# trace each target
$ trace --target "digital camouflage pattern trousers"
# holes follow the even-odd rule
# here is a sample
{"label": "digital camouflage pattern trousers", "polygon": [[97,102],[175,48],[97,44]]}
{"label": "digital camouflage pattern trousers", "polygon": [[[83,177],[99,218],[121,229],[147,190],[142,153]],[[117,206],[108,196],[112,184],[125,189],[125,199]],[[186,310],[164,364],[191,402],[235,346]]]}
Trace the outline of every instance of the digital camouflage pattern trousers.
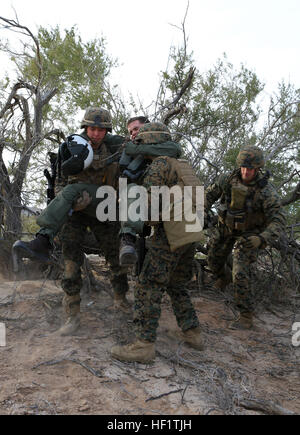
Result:
{"label": "digital camouflage pattern trousers", "polygon": [[118,235],[120,228],[118,222],[101,222],[80,212],[76,212],[71,216],[63,227],[60,233],[60,238],[62,245],[62,249],[64,265],[64,274],[61,283],[63,289],[69,296],[74,295],[79,293],[82,286],[81,269],[84,260],[83,245],[88,226],[93,233],[99,245],[99,249],[104,256],[109,265],[110,273],[110,279],[114,292],[120,294],[125,294],[128,290],[128,284],[126,270],[119,266],[119,239]]}
{"label": "digital camouflage pattern trousers", "polygon": [[[224,273],[224,267],[228,256],[232,252],[233,263],[232,272],[232,277],[236,307],[241,312],[253,312],[254,308],[254,304],[252,295],[251,286],[250,265],[257,260],[258,253],[258,249],[245,249],[241,242],[241,235],[237,236],[226,232],[224,228],[220,227],[215,229],[215,231],[209,242],[209,248],[207,260],[209,268],[217,277],[221,277]],[[248,232],[248,234],[244,233],[243,236],[250,235]],[[251,233],[253,236],[254,232]]]}
{"label": "digital camouflage pattern trousers", "polygon": [[171,300],[173,311],[176,317],[178,326],[184,331],[199,326],[198,319],[189,294],[185,287],[192,277],[193,269],[193,262],[195,250],[194,245],[187,245],[178,249],[171,253],[164,230],[161,226],[160,228],[155,230],[155,234],[151,240],[149,246],[138,282],[135,287],[134,325],[136,337],[152,342],[156,341],[156,333],[161,313],[161,303],[163,294],[166,291]]}

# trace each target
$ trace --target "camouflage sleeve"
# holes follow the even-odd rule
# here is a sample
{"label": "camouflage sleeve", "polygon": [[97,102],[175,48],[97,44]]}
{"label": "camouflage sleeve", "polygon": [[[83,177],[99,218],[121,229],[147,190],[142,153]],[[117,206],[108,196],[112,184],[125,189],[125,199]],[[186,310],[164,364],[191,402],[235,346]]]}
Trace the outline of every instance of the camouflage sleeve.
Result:
{"label": "camouflage sleeve", "polygon": [[108,133],[105,137],[104,142],[109,148],[112,154],[118,151],[123,144],[125,140],[125,137],[118,135],[113,135]]}
{"label": "camouflage sleeve", "polygon": [[125,151],[127,155],[135,157],[140,154],[144,155],[148,155],[157,157],[162,156],[167,156],[176,158],[180,157],[182,153],[182,149],[179,143],[171,142],[167,142],[159,144],[136,144],[132,142],[127,142],[125,145]]}
{"label": "camouflage sleeve", "polygon": [[152,186],[160,186],[167,185],[168,177],[170,170],[170,164],[167,159],[163,157],[159,157],[155,159],[147,169],[143,181],[143,186],[150,192]]}
{"label": "camouflage sleeve", "polygon": [[226,183],[227,176],[225,175],[221,175],[216,182],[208,186],[205,191],[207,208],[208,210],[211,209],[212,205],[220,198],[224,190],[224,187]]}
{"label": "camouflage sleeve", "polygon": [[266,227],[262,233],[260,234],[267,243],[271,243],[277,239],[282,231],[284,231],[286,222],[285,215],[282,208],[280,198],[275,189],[269,183],[265,188],[261,190],[262,202],[262,206],[263,210],[266,220]]}
{"label": "camouflage sleeve", "polygon": [[[143,186],[147,189],[148,195],[148,208],[149,224],[154,225],[159,224],[159,221],[153,222],[153,220],[150,224],[151,208],[151,186],[161,186],[168,185],[168,180],[170,172],[170,163],[163,157],[157,157],[147,169],[143,181]],[[161,212],[162,206],[161,201],[162,199],[160,195],[159,202],[159,209]]]}

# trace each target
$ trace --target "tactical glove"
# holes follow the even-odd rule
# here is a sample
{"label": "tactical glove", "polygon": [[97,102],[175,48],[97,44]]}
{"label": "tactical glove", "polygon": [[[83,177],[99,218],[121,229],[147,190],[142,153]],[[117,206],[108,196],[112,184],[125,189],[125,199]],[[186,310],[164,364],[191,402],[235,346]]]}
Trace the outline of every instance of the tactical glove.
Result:
{"label": "tactical glove", "polygon": [[87,191],[83,191],[82,195],[77,199],[73,206],[73,211],[80,211],[84,209],[91,203],[92,199],[92,198]]}
{"label": "tactical glove", "polygon": [[261,247],[263,243],[262,237],[258,236],[250,236],[246,238],[244,238],[244,240],[242,243],[243,247],[247,249],[257,249]]}

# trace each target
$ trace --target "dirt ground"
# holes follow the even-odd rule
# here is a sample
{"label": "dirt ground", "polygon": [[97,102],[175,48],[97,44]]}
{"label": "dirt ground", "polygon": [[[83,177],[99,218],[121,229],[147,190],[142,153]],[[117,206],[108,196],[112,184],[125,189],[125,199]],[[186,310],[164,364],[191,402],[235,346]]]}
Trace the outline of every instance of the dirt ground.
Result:
{"label": "dirt ground", "polygon": [[[230,293],[217,293],[209,282],[199,289],[197,281],[190,282],[190,292],[198,314],[207,348],[202,352],[196,351],[183,344],[168,298],[164,298],[156,348],[157,356],[154,364],[122,363],[110,358],[110,349],[114,343],[125,343],[133,339],[132,315],[116,313],[113,308],[107,269],[103,260],[98,267],[100,285],[96,291],[87,285],[82,292],[82,326],[79,332],[71,337],[56,337],[53,333],[61,325],[63,318],[61,303],[63,294],[58,282],[48,280],[0,281],[0,321],[6,325],[6,346],[0,347],[0,415],[33,414],[163,415],[226,414],[300,414],[300,378],[299,374],[300,348],[292,344],[292,324],[300,319],[292,307],[280,305],[257,310],[255,317],[255,328],[250,331],[231,330],[229,326],[234,314],[231,308]],[[130,284],[129,300],[133,301],[133,279]]]}

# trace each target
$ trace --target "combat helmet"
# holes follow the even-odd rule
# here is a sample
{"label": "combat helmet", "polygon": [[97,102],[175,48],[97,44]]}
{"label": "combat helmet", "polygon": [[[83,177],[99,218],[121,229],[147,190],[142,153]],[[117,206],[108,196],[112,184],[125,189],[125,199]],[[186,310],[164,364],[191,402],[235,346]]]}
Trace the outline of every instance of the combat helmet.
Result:
{"label": "combat helmet", "polygon": [[262,168],[264,165],[264,156],[262,150],[257,147],[253,146],[247,146],[240,150],[236,160],[237,167],[246,167],[251,169]]}
{"label": "combat helmet", "polygon": [[81,122],[81,128],[84,128],[89,126],[93,126],[102,128],[106,128],[109,132],[112,132],[112,121],[111,116],[108,110],[98,107],[89,107],[86,111],[83,119]]}
{"label": "combat helmet", "polygon": [[146,144],[156,144],[166,142],[171,140],[171,134],[167,126],[160,122],[151,122],[143,125],[140,129],[134,141],[140,142]]}

